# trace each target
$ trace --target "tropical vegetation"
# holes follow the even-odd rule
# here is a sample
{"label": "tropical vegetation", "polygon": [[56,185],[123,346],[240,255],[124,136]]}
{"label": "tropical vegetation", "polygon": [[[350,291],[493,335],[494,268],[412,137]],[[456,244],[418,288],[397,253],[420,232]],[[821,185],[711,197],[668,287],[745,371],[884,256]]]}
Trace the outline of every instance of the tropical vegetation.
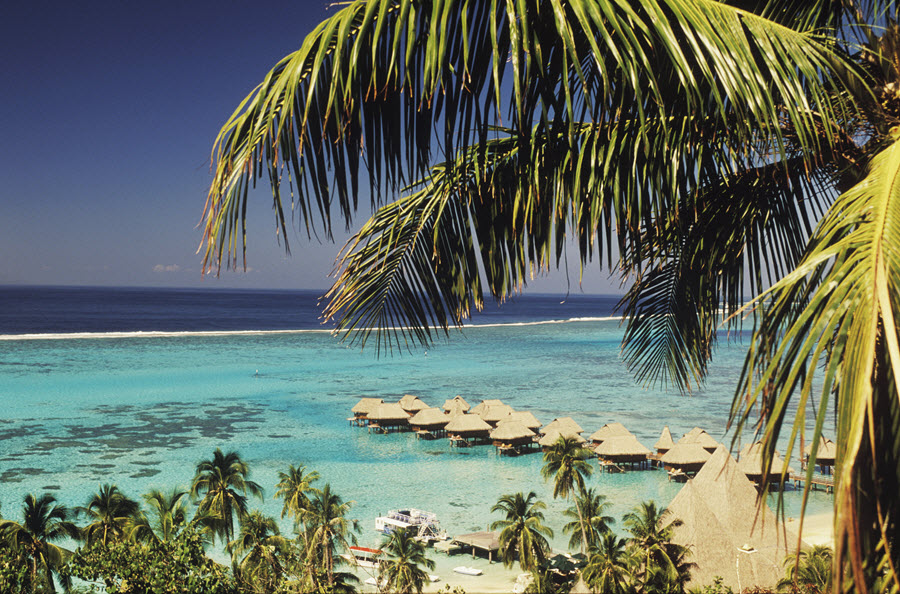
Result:
{"label": "tropical vegetation", "polygon": [[435,566],[434,562],[426,556],[425,545],[415,539],[415,534],[403,528],[391,532],[382,544],[382,548],[386,554],[379,564],[380,590],[400,594],[421,594],[424,585],[430,582],[429,574],[425,570],[433,570]]}
{"label": "tropical vegetation", "polygon": [[531,491],[526,495],[520,492],[502,496],[491,509],[492,513],[501,512],[504,517],[491,523],[490,530],[499,530],[499,555],[504,565],[509,568],[517,561],[522,570],[528,572],[535,571],[546,561],[551,549],[547,538],[553,538],[553,530],[544,524],[545,519],[543,511],[547,507],[542,501],[538,500],[535,492]]}
{"label": "tropical vegetation", "polygon": [[309,235],[331,237],[334,223],[352,224],[362,183],[370,188],[372,216],[341,251],[325,314],[360,342],[380,349],[403,348],[412,340],[427,343],[483,306],[484,292],[501,302],[524,287],[531,276],[572,261],[585,273],[597,262],[630,286],[621,306],[626,319],[623,356],[639,382],[671,384],[686,391],[703,380],[721,327],[742,328],[743,316],[734,316],[751,294],[754,332],[732,410],[735,425],[759,431],[770,453],[788,422],[791,444],[815,424],[808,441],[816,443],[828,410],[837,414],[834,585],[861,590],[900,587],[900,398],[900,328],[895,311],[900,305],[900,213],[896,179],[900,176],[900,4],[889,0],[724,0],[512,0],[496,2],[362,0],[349,3],[309,34],[296,51],[277,63],[222,127],[213,147],[214,174],[204,212],[205,269],[235,266],[247,255],[246,218],[257,180],[269,181],[260,201],[273,208],[279,237],[289,249],[288,219]]}

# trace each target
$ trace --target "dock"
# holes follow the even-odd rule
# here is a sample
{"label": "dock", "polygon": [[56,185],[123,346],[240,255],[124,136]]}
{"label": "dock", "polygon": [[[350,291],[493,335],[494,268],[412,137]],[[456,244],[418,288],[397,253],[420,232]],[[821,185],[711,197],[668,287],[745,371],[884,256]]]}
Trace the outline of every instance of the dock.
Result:
{"label": "dock", "polygon": [[[822,487],[827,493],[833,493],[834,489],[834,478],[832,477],[819,475],[813,475],[810,486],[814,490],[818,487]],[[795,486],[799,488],[800,486],[805,484],[807,475],[803,474],[790,473],[789,480],[793,482]]]}

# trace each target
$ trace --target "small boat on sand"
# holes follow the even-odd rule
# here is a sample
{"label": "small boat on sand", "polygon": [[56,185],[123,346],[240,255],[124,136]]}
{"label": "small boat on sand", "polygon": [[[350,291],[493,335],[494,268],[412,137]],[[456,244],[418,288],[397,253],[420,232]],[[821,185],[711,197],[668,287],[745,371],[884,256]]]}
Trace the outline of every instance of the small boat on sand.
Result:
{"label": "small boat on sand", "polygon": [[352,564],[362,567],[369,568],[378,568],[380,559],[383,554],[382,550],[356,546],[349,546],[349,553],[340,555]]}
{"label": "small boat on sand", "polygon": [[476,568],[465,566],[454,567],[453,571],[462,574],[475,576],[482,575],[482,570]]}

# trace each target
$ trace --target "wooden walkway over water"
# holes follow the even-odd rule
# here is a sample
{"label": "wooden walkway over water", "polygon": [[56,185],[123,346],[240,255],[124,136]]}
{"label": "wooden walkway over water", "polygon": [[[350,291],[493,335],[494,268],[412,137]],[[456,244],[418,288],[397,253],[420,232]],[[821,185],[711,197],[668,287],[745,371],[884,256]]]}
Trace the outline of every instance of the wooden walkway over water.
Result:
{"label": "wooden walkway over water", "polygon": [[[817,487],[821,487],[827,492],[834,492],[834,478],[820,475],[813,475],[811,482],[811,488],[815,490]],[[791,473],[789,476],[789,480],[793,482],[797,488],[806,483],[806,474],[801,474]]]}

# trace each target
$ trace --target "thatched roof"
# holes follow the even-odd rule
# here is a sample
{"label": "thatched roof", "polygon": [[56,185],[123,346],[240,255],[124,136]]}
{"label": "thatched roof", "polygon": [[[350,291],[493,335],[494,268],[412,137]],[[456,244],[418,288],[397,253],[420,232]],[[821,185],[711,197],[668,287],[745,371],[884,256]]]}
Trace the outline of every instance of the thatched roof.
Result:
{"label": "thatched roof", "polygon": [[509,417],[512,412],[514,412],[511,406],[504,404],[496,405],[485,406],[478,414],[486,421],[490,423],[496,423]]}
{"label": "thatched roof", "polygon": [[486,434],[493,428],[479,416],[475,414],[457,414],[451,418],[445,427],[445,430],[450,433],[469,433],[482,432]]}
{"label": "thatched roof", "polygon": [[452,399],[447,399],[443,405],[443,410],[450,412],[460,410],[464,412],[468,411],[471,407],[459,394]]}
{"label": "thatched roof", "polygon": [[401,407],[399,403],[396,402],[392,403],[382,403],[376,406],[368,415],[368,420],[381,421],[408,420],[409,414]]}
{"label": "thatched roof", "polygon": [[704,430],[698,427],[695,427],[681,438],[678,442],[687,444],[696,443],[713,452],[720,444]]}
{"label": "thatched roof", "polygon": [[683,443],[679,441],[667,452],[661,456],[660,460],[665,464],[676,466],[692,465],[705,463],[710,457],[710,453],[703,448],[699,443]]}
{"label": "thatched roof", "polygon": [[593,592],[579,572],[578,580],[575,583],[572,588],[569,592],[569,594],[591,594]]}
{"label": "thatched roof", "polygon": [[670,431],[668,427],[669,426],[665,426],[662,432],[658,441],[654,444],[654,448],[659,451],[662,450],[669,450],[675,445]]}
{"label": "thatched roof", "polygon": [[[738,470],[737,464],[724,448],[719,446],[694,479],[688,481],[668,507],[672,518],[680,519],[684,524],[674,528],[673,542],[692,548],[690,560],[698,565],[692,570],[690,586],[711,584],[715,576],[722,576],[724,586],[737,590],[739,569],[741,586],[772,588],[784,574],[782,563],[786,555],[793,551],[798,539],[777,525],[774,513],[765,504],[760,510],[757,505],[757,491],[750,481]],[[738,551],[749,544],[749,551]]]}
{"label": "thatched roof", "polygon": [[[743,447],[740,454],[740,459],[737,464],[738,468],[748,476],[761,476],[763,472],[762,442],[756,442]],[[776,451],[772,456],[772,463],[769,472],[770,476],[777,477],[784,471],[791,472],[792,470]]]}
{"label": "thatched roof", "polygon": [[410,413],[414,413],[429,408],[427,404],[422,401],[421,399],[414,395],[406,394],[399,401],[400,406],[406,411]]}
{"label": "thatched roof", "polygon": [[[558,431],[552,430],[549,432],[544,434],[538,442],[541,447],[549,447],[556,443],[562,434]],[[575,438],[578,443],[585,444],[587,440],[575,432],[574,434],[569,435],[565,435],[565,437]]]}
{"label": "thatched roof", "polygon": [[[820,435],[818,449],[816,456],[816,464],[826,464],[824,465],[834,464],[836,456],[836,446],[833,441]],[[810,443],[804,450],[804,454],[808,456],[811,455],[812,448],[814,444]]]}
{"label": "thatched roof", "polygon": [[583,429],[570,417],[564,417],[560,418],[556,418],[547,425],[542,428],[540,432],[544,434],[554,431],[566,436],[570,436],[582,433]]}
{"label": "thatched roof", "polygon": [[502,401],[498,399],[484,399],[480,403],[470,410],[470,414],[480,414],[482,410],[486,407],[491,406],[496,406],[503,405]]}
{"label": "thatched roof", "polygon": [[620,423],[615,422],[606,424],[590,436],[589,439],[594,442],[602,442],[607,439],[615,437],[623,437],[631,435],[633,434]]}
{"label": "thatched roof", "polygon": [[543,424],[529,411],[514,411],[510,413],[509,420],[514,420],[518,421],[528,428],[535,430],[539,429]]}
{"label": "thatched roof", "polygon": [[377,398],[364,397],[350,410],[355,414],[361,414],[366,415],[379,405],[383,403],[383,399]]}
{"label": "thatched roof", "polygon": [[499,533],[495,532],[477,532],[475,533],[465,534],[454,537],[453,541],[480,549],[490,551],[495,551],[499,550]]}
{"label": "thatched roof", "polygon": [[509,441],[520,440],[533,437],[536,434],[531,429],[523,425],[521,422],[513,420],[505,420],[500,422],[496,428],[490,432],[490,438],[497,441]]}
{"label": "thatched roof", "polygon": [[593,450],[601,457],[629,457],[646,456],[652,453],[649,449],[639,442],[637,438],[632,434],[627,435],[607,438]]}
{"label": "thatched roof", "polygon": [[442,410],[438,408],[427,408],[418,412],[409,419],[409,424],[415,426],[429,426],[444,425],[449,422],[450,418],[448,415],[444,414]]}

